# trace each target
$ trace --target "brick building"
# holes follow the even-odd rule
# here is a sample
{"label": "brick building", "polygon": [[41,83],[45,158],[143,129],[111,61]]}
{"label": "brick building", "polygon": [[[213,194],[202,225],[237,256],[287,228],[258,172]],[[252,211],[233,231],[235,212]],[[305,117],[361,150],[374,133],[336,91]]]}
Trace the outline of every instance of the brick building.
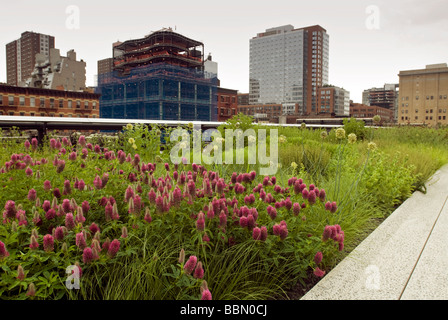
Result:
{"label": "brick building", "polygon": [[0,115],[23,116],[38,116],[63,117],[99,118],[99,95],[94,93],[56,90],[26,87],[21,87],[5,85],[0,85]]}
{"label": "brick building", "polygon": [[11,42],[6,45],[6,57],[7,79],[7,84],[17,86],[23,81],[30,77],[34,69],[36,62],[36,54],[40,53],[46,56],[49,56],[50,50],[55,47],[55,38],[52,36],[27,31],[22,33],[20,38]]}
{"label": "brick building", "polygon": [[363,104],[357,103],[350,103],[350,117],[359,118],[372,118],[378,114],[381,118],[381,123],[394,123],[394,111],[393,109],[377,106],[371,106]]}
{"label": "brick building", "polygon": [[217,90],[217,111],[218,121],[226,121],[233,116],[237,114],[238,106],[238,90],[229,89],[218,87]]}
{"label": "brick building", "polygon": [[254,116],[254,121],[258,122],[261,121],[265,121],[273,123],[279,123],[279,118],[283,113],[283,104],[259,104],[257,105],[238,105],[238,113],[242,113],[246,115]]}

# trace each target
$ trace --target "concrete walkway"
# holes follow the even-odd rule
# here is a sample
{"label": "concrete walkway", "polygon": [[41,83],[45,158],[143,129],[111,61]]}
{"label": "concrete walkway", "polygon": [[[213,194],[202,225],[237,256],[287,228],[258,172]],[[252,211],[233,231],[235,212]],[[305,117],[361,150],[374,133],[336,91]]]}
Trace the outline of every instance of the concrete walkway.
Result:
{"label": "concrete walkway", "polygon": [[303,296],[301,300],[421,300],[425,299],[436,300],[443,300],[448,299],[448,165],[437,171],[427,184],[427,193],[416,192],[399,207],[354,250],[332,270],[317,283],[307,294]]}

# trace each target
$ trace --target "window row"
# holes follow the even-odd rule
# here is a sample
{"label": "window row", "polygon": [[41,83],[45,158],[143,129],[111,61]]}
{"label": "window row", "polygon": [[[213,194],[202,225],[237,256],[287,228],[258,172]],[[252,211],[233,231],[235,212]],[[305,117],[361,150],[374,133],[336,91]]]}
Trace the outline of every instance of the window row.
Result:
{"label": "window row", "polygon": [[[32,107],[36,107],[36,105],[40,107],[44,107],[48,106],[51,108],[56,108],[56,106],[60,108],[64,108],[64,101],[68,101],[66,102],[67,108],[71,108],[75,107],[80,110],[82,106],[86,109],[92,108],[92,110],[96,110],[97,106],[97,102],[95,101],[90,102],[90,101],[73,100],[69,100],[50,98],[42,98],[30,97],[28,106]],[[17,105],[17,99],[12,95],[8,95],[8,100],[7,104],[3,104],[3,97],[4,96],[0,95],[0,105],[6,105],[13,106]],[[18,105],[22,106],[26,106],[25,100],[25,96],[19,96]]]}

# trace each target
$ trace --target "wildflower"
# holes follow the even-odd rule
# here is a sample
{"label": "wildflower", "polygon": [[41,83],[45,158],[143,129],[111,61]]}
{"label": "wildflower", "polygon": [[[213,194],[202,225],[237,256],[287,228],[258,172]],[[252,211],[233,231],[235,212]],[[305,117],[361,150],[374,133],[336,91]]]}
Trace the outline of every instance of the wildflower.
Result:
{"label": "wildflower", "polygon": [[15,204],[15,202],[11,200],[8,200],[5,205],[6,217],[9,218],[14,218],[16,216],[17,210]]}
{"label": "wildflower", "polygon": [[302,195],[303,199],[308,199],[309,195],[309,192],[305,187],[302,191]]}
{"label": "wildflower", "polygon": [[313,271],[314,275],[320,278],[324,276],[325,275],[325,271],[321,270],[318,266],[314,271],[314,273]]}
{"label": "wildflower", "polygon": [[221,227],[225,227],[227,223],[227,216],[225,212],[223,211],[225,210],[221,210],[219,217],[219,226]]}
{"label": "wildflower", "polygon": [[296,162],[291,162],[291,167],[295,170],[298,166]]}
{"label": "wildflower", "polygon": [[254,229],[253,227],[252,238],[255,240],[260,240],[261,238],[261,229],[257,227],[255,227]]}
{"label": "wildflower", "polygon": [[43,237],[43,246],[45,251],[48,252],[53,251],[54,249],[54,239],[52,235],[48,234]]}
{"label": "wildflower", "polygon": [[65,161],[63,160],[58,160],[56,167],[56,171],[57,173],[61,173],[65,168]]}
{"label": "wildflower", "polygon": [[337,210],[337,206],[336,202],[332,202],[331,205],[330,213],[331,211],[331,213],[335,213]]}
{"label": "wildflower", "polygon": [[72,230],[75,226],[75,223],[74,218],[72,213],[67,213],[65,217],[65,226],[68,230]]}
{"label": "wildflower", "polygon": [[151,223],[152,219],[151,215],[149,211],[149,208],[146,209],[148,210],[145,210],[144,220],[148,223]]}
{"label": "wildflower", "polygon": [[30,241],[30,245],[29,246],[31,250],[35,249],[39,247],[39,245],[36,238],[37,236],[36,237],[33,233],[33,235],[31,235]]}
{"label": "wildflower", "polygon": [[301,125],[301,129],[306,129],[306,123],[302,122]]}
{"label": "wildflower", "polygon": [[267,238],[267,230],[266,226],[262,226],[260,229],[260,239],[261,241],[265,241]]}
{"label": "wildflower", "polygon": [[179,255],[179,260],[177,261],[181,264],[183,264],[185,261],[185,252],[183,248],[182,248]]}
{"label": "wildflower", "polygon": [[344,129],[340,127],[341,128],[336,129],[335,134],[336,134],[336,138],[340,140],[344,139],[345,137],[345,129]]}
{"label": "wildflower", "polygon": [[63,240],[65,235],[64,228],[61,226],[57,226],[59,227],[56,227],[54,235],[56,239],[56,240],[61,241]]}
{"label": "wildflower", "polygon": [[278,142],[281,143],[285,143],[287,140],[285,136],[284,135],[280,135],[278,139]]}
{"label": "wildflower", "polygon": [[[111,258],[113,258],[119,250],[120,246],[120,244],[119,240],[115,239],[110,243],[110,244],[107,251],[107,255]],[[103,246],[104,248],[104,243]]]}
{"label": "wildflower", "polygon": [[85,218],[83,214],[83,211],[81,207],[77,207],[76,212],[77,210],[76,219],[75,217],[76,222],[81,223],[81,224],[84,223],[86,219]]}
{"label": "wildflower", "polygon": [[84,135],[81,135],[78,140],[78,145],[79,143],[82,147],[86,146],[86,139]]}
{"label": "wildflower", "polygon": [[36,292],[36,289],[34,283],[30,283],[28,287],[28,289],[26,295],[27,296],[35,296]]}
{"label": "wildflower", "polygon": [[32,176],[33,172],[33,171],[30,167],[26,167],[28,168],[25,170],[26,175],[28,176]]}
{"label": "wildflower", "polygon": [[31,142],[32,148],[33,150],[37,149],[38,143],[38,142],[37,138],[32,138]]}
{"label": "wildflower", "polygon": [[350,144],[354,144],[356,142],[357,138],[356,134],[352,133],[351,132],[348,136],[348,141]]}
{"label": "wildflower", "polygon": [[317,252],[314,258],[314,262],[317,264],[321,264],[319,263],[321,262],[323,257],[322,252],[318,251],[320,252]]}
{"label": "wildflower", "polygon": [[17,277],[18,280],[23,281],[25,277],[25,275],[23,267],[20,265],[19,264],[17,271],[18,274]]}
{"label": "wildflower", "polygon": [[65,180],[64,183],[64,187],[63,194],[66,195],[71,194],[72,190],[71,189],[71,185],[69,180]]}
{"label": "wildflower", "polygon": [[44,181],[44,190],[47,191],[51,190],[52,186],[51,188],[51,182],[49,180],[45,180],[47,181]]}
{"label": "wildflower", "polygon": [[29,199],[27,200],[33,201],[37,200],[36,199],[37,194],[35,189],[30,189],[27,197]]}
{"label": "wildflower", "polygon": [[89,247],[85,247],[83,250],[83,262],[86,264],[90,263],[94,258],[93,252],[91,248]]}
{"label": "wildflower", "polygon": [[83,211],[84,214],[87,214],[90,209],[90,206],[88,201],[86,200],[82,202],[81,207]]}
{"label": "wildflower", "polygon": [[81,250],[82,250],[87,246],[85,238],[83,232],[81,232],[76,234],[76,246]]}
{"label": "wildflower", "polygon": [[28,151],[30,146],[30,143],[27,139],[24,143],[24,146],[27,151]]}
{"label": "wildflower", "polygon": [[288,233],[287,226],[285,221],[282,221],[280,224],[279,235],[281,240],[283,240],[287,237]]}
{"label": "wildflower", "polygon": [[133,125],[129,123],[126,125],[126,129],[128,130],[132,130],[133,129]]}
{"label": "wildflower", "polygon": [[1,240],[0,243],[0,259],[1,259],[5,258],[9,256],[9,253],[6,248],[4,243]]}
{"label": "wildflower", "polygon": [[194,278],[201,279],[202,279],[204,275],[204,271],[202,266],[202,262],[200,260],[197,264],[193,274]]}
{"label": "wildflower", "polygon": [[47,220],[51,220],[55,218],[56,217],[56,213],[54,209],[52,208],[50,208],[47,212],[46,210],[45,217]]}
{"label": "wildflower", "polygon": [[268,214],[271,218],[273,220],[276,218],[277,214],[277,212],[275,208],[270,205],[267,208],[267,212]]}
{"label": "wildflower", "polygon": [[327,135],[327,131],[321,131],[320,135],[322,139],[325,139],[326,138],[328,134]]}
{"label": "wildflower", "polygon": [[[316,194],[314,190],[310,190],[307,198],[310,205],[315,204],[316,200]],[[304,190],[306,190],[305,188]]]}
{"label": "wildflower", "polygon": [[102,189],[103,186],[101,178],[97,175],[96,176],[94,179],[93,184],[96,189]]}
{"label": "wildflower", "polygon": [[202,231],[204,230],[205,226],[205,222],[204,215],[202,211],[200,211],[198,215],[198,217],[196,222],[196,226],[197,230]]}
{"label": "wildflower", "polygon": [[194,256],[190,256],[188,260],[185,264],[184,266],[184,270],[186,274],[190,274],[194,271],[197,261],[197,257],[193,255]]}
{"label": "wildflower", "polygon": [[210,289],[204,289],[203,291],[202,289],[201,296],[201,300],[212,300],[212,296],[210,291],[208,290]]}
{"label": "wildflower", "polygon": [[293,212],[296,217],[300,212],[301,208],[301,207],[300,203],[294,203],[293,206]]}
{"label": "wildflower", "polygon": [[372,118],[374,119],[372,119],[375,124],[379,124],[381,121],[381,117],[380,115],[376,115]]}
{"label": "wildflower", "polygon": [[377,148],[377,146],[375,142],[369,142],[367,147],[369,151],[375,151]]}
{"label": "wildflower", "polygon": [[326,193],[324,189],[320,189],[318,197],[319,197],[320,201],[324,202],[326,198]]}
{"label": "wildflower", "polygon": [[127,238],[128,236],[128,231],[126,226],[124,226],[123,225],[122,230],[121,238]]}

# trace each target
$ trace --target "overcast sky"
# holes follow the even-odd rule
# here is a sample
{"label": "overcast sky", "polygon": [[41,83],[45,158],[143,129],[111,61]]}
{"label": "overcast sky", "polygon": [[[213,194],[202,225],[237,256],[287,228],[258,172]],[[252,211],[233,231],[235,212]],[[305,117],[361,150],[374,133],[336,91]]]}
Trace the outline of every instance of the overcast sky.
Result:
{"label": "overcast sky", "polygon": [[154,31],[169,27],[182,35],[204,42],[205,54],[211,53],[214,61],[218,62],[218,75],[222,87],[248,92],[249,86],[249,39],[269,28],[289,24],[297,28],[318,24],[325,28],[330,37],[329,83],[349,90],[352,101],[361,102],[362,90],[374,87],[380,87],[387,83],[398,83],[398,71],[423,68],[428,64],[448,63],[448,0],[348,0],[344,1],[324,0],[317,1],[283,0],[270,1],[238,0],[215,1],[189,0],[152,1],[148,0],[116,1],[71,0],[45,1],[16,0],[2,3],[0,29],[0,82],[6,82],[6,66],[5,45],[19,38],[23,31],[32,31],[55,36],[55,46],[64,56],[69,49],[76,50],[78,60],[83,59],[87,64],[87,85],[93,85],[97,67],[97,61],[112,56],[112,42],[140,38]]}

